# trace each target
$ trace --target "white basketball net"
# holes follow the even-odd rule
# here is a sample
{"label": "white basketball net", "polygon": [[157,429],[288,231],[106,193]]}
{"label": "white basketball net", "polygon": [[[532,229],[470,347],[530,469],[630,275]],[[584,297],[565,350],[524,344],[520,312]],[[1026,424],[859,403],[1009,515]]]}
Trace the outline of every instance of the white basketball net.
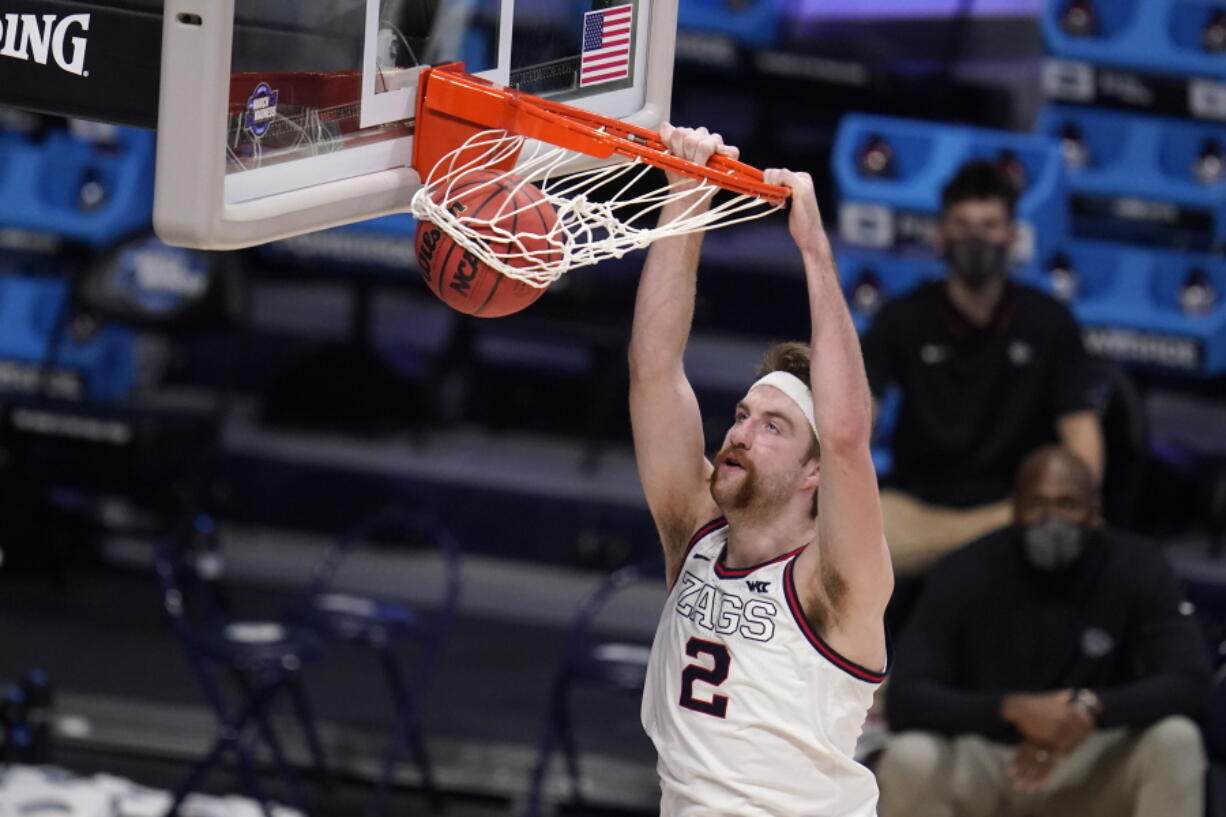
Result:
{"label": "white basketball net", "polygon": [[[724,189],[706,180],[685,180],[643,193],[642,179],[654,169],[652,165],[638,158],[577,172],[567,172],[566,166],[574,161],[576,153],[501,130],[478,132],[438,162],[428,183],[414,194],[410,210],[417,219],[434,223],[489,266],[507,276],[542,289],[571,269],[592,264],[644,247],[661,238],[727,226],[758,218],[779,209],[777,205],[748,194],[722,194],[708,207],[705,201]],[[516,186],[508,186],[507,207],[488,218],[475,218],[455,213],[451,207],[461,194],[467,200],[473,195],[474,185],[461,183],[471,171],[489,168],[517,153],[521,154],[513,174],[499,174],[499,178],[518,177],[517,186],[533,183],[556,210],[557,222],[547,235],[503,229],[513,214],[536,209],[537,202],[513,206],[529,197],[511,195]],[[683,211],[666,224],[657,225],[659,210],[674,201],[685,204]],[[493,177],[486,184],[499,184]]]}

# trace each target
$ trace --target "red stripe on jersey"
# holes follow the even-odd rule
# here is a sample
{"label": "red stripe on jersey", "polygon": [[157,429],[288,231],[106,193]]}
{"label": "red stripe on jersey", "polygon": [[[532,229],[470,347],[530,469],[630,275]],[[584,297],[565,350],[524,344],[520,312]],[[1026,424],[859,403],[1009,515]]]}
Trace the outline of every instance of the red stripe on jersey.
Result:
{"label": "red stripe on jersey", "polygon": [[[726,518],[720,517],[703,525],[693,534],[686,547],[678,571],[678,577],[681,570],[695,545],[706,536],[727,525]],[[670,593],[675,584],[676,580],[675,577],[669,587]]]}
{"label": "red stripe on jersey", "polygon": [[795,562],[794,560],[785,567],[784,585],[787,602],[793,616],[805,637],[820,654],[840,669],[860,680],[872,683],[880,683],[885,680],[886,674],[868,669],[843,657],[828,644],[821,637],[812,627],[804,613],[795,588],[794,571]]}
{"label": "red stripe on jersey", "polygon": [[[743,568],[727,568],[717,559],[715,566],[715,574],[721,578],[742,578],[759,569],[780,562],[798,554],[805,549],[805,545],[795,550],[752,566]],[[722,560],[724,554],[720,554]]]}
{"label": "red stripe on jersey", "polygon": [[694,533],[686,547],[683,557],[683,563],[688,557],[691,551],[697,542],[718,529],[727,525],[727,521],[724,517],[720,517],[712,520],[701,527]]}

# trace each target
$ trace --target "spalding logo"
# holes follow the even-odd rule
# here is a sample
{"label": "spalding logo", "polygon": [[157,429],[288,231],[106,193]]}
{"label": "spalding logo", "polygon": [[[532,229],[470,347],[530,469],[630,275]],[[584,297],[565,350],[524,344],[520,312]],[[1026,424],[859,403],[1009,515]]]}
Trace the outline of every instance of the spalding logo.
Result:
{"label": "spalding logo", "polygon": [[88,77],[88,72],[84,69],[88,40],[82,36],[69,36],[74,33],[86,33],[90,26],[90,14],[73,14],[59,18],[53,14],[28,14],[6,13],[0,19],[0,56],[47,65],[50,58],[62,71],[79,76]]}

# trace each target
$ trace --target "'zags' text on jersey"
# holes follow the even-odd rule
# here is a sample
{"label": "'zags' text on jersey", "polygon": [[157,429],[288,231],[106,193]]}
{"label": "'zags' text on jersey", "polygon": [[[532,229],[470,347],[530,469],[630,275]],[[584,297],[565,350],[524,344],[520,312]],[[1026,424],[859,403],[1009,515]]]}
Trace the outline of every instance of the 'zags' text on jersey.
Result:
{"label": "'zags' text on jersey", "polygon": [[88,42],[84,36],[70,36],[88,32],[90,25],[90,14],[72,14],[60,18],[54,14],[29,14],[3,13],[0,17],[0,56],[47,65],[50,58],[63,71],[80,76],[89,76],[85,70],[85,61]]}
{"label": "'zags' text on jersey", "polygon": [[745,598],[705,582],[686,570],[680,577],[681,586],[675,609],[678,614],[710,632],[726,635],[737,633],[746,638],[763,642],[771,640],[775,632],[775,617],[778,612],[778,606],[770,599],[749,597]]}

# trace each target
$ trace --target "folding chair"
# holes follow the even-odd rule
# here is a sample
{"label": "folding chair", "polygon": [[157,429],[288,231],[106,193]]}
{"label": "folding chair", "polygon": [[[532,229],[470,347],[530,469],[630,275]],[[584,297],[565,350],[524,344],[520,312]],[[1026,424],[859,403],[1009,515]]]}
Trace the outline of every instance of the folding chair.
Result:
{"label": "folding chair", "polygon": [[538,749],[538,755],[524,817],[535,817],[540,814],[544,780],[556,743],[561,742],[573,803],[582,804],[578,756],[569,704],[571,692],[576,685],[583,684],[629,693],[641,693],[644,688],[650,645],[646,643],[604,642],[593,640],[593,621],[614,595],[641,580],[661,576],[663,569],[662,561],[656,557],[618,569],[610,574],[584,602],[569,629],[559,667],[552,685],[548,715]]}
{"label": "folding chair", "polygon": [[[363,520],[340,537],[317,566],[309,586],[289,618],[307,624],[323,636],[373,649],[390,693],[395,710],[393,733],[386,749],[375,801],[375,814],[383,814],[396,765],[405,750],[409,750],[422,775],[422,786],[433,810],[443,807],[427,748],[421,732],[420,701],[428,691],[452,625],[460,595],[460,547],[451,532],[430,515],[393,506]],[[363,542],[395,535],[406,536],[416,542],[435,546],[442,560],[444,574],[440,607],[432,615],[423,615],[406,605],[331,589],[341,561]],[[415,644],[420,650],[416,671],[409,677],[397,648]]]}
{"label": "folding chair", "polygon": [[[266,817],[272,817],[271,804],[256,773],[256,753],[261,742],[266,746],[283,781],[290,804],[304,811],[301,790],[270,721],[271,708],[283,693],[288,693],[317,771],[326,779],[326,767],[312,709],[297,674],[304,667],[319,661],[324,651],[318,636],[308,628],[276,621],[233,621],[222,615],[207,583],[190,564],[189,554],[178,551],[162,540],[154,548],[154,562],[164,604],[217,722],[218,733],[211,748],[175,790],[166,817],[175,816],[187,795],[200,785],[209,771],[220,764],[226,751],[233,752],[243,792],[259,803]],[[216,670],[229,675],[241,699],[234,705]]]}

